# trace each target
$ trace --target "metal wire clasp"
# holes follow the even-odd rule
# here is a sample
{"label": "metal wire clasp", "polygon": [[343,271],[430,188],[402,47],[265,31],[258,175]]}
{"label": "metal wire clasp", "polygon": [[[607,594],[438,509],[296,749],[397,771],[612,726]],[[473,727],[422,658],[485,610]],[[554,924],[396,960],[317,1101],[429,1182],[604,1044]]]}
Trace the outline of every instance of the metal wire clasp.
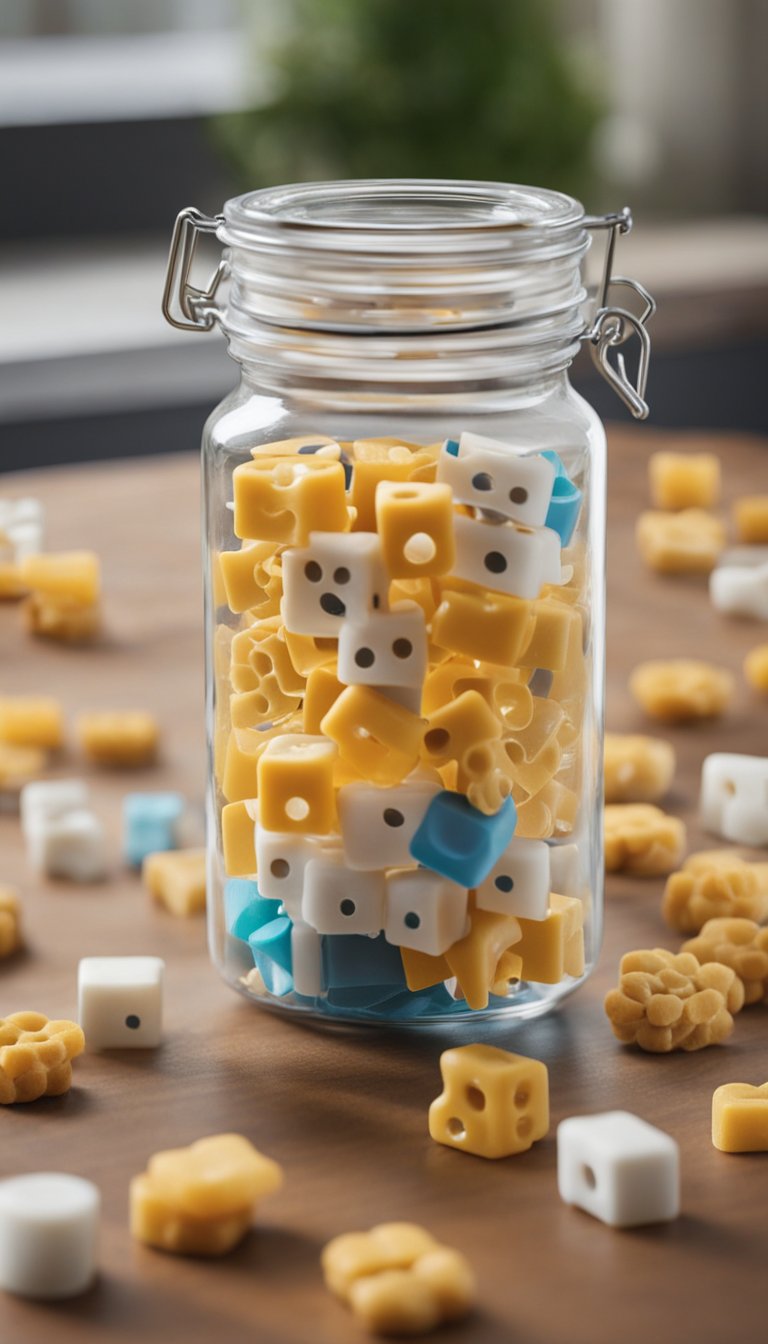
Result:
{"label": "metal wire clasp", "polygon": [[190,283],[190,275],[200,234],[215,234],[224,216],[207,217],[194,207],[187,207],[178,214],[173,229],[162,300],[162,314],[172,326],[184,330],[211,330],[220,314],[213,301],[220,284],[229,269],[227,263],[222,257],[205,290],[198,289]]}
{"label": "metal wire clasp", "polygon": [[[649,406],[645,399],[651,344],[646,324],[656,310],[656,302],[640,283],[629,278],[612,274],[616,242],[619,235],[626,235],[632,228],[632,212],[626,207],[620,211],[604,216],[584,218],[584,226],[589,229],[606,229],[608,233],[603,272],[597,295],[592,325],[582,339],[589,341],[593,360],[603,375],[636,419],[645,419],[649,413]],[[624,344],[635,333],[640,344],[636,377],[634,383],[627,371],[624,354],[617,350],[615,366],[609,359],[611,350]],[[638,315],[627,309],[608,302],[610,290],[620,285],[642,300],[643,307]]]}

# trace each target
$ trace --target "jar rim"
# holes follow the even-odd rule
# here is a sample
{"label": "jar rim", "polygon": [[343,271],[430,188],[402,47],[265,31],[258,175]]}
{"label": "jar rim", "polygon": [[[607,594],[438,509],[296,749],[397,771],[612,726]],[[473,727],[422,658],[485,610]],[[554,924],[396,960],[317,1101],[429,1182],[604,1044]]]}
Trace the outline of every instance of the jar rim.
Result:
{"label": "jar rim", "polygon": [[550,189],[495,182],[460,180],[391,178],[298,183],[252,191],[226,202],[218,236],[225,244],[243,249],[287,246],[317,248],[337,245],[388,252],[432,250],[441,243],[479,249],[503,246],[520,252],[551,241],[564,230],[584,228],[585,208],[574,198]]}

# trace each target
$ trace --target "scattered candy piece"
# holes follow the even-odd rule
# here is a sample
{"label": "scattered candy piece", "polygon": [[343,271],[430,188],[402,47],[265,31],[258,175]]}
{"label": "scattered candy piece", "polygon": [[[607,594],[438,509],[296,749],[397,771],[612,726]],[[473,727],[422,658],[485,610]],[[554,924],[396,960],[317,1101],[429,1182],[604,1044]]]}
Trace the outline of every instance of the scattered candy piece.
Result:
{"label": "scattered candy piece", "polygon": [[663,949],[631,951],[620,960],[620,985],[608,993],[605,1000],[605,1010],[617,1039],[624,1044],[636,1044],[643,1050],[654,1053],[666,1053],[678,1049],[693,1051],[725,1041],[733,1029],[733,1015],[744,1005],[744,987],[735,972],[728,967],[714,963],[701,966],[696,957],[689,953],[674,954]]}
{"label": "scattered candy piece", "polygon": [[710,573],[726,543],[725,529],[722,522],[713,515],[695,507],[676,513],[648,511],[641,513],[637,521],[635,536],[640,555],[649,568],[661,573],[674,574]]}
{"label": "scattered candy piece", "polygon": [[28,856],[31,865],[51,877],[83,882],[100,881],[107,875],[108,863],[106,837],[102,824],[89,807],[89,797],[86,785],[80,780],[36,781],[22,788],[20,800],[22,828],[27,845]]}
{"label": "scattered candy piece", "polygon": [[559,1124],[557,1134],[558,1186],[563,1202],[577,1206],[610,1226],[626,1228],[672,1220],[680,1214],[679,1148],[671,1137],[629,1112],[615,1111],[568,1118]]}
{"label": "scattered candy piece", "polygon": [[85,1044],[82,1030],[76,1023],[65,1020],[50,1020],[42,1014],[31,1011],[21,1011],[0,1020],[0,1104],[26,1103],[44,1096],[58,1096],[68,1091],[72,1080],[71,1060],[83,1052]]}
{"label": "scattered candy piece", "polygon": [[99,1190],[90,1181],[64,1173],[43,1172],[13,1177],[0,1182],[0,1289],[26,1297],[43,1301],[71,1298],[86,1291],[95,1276],[100,1202]]}
{"label": "scattered candy piece", "polygon": [[708,830],[738,844],[757,846],[768,845],[768,758],[734,753],[712,753],[703,761],[700,805],[702,825]]}
{"label": "scattered candy piece", "polygon": [[685,943],[682,950],[693,954],[703,964],[715,962],[732,968],[743,983],[745,992],[745,1005],[768,1001],[768,929],[762,929],[752,919],[738,918],[716,918],[706,922],[699,935]]}
{"label": "scattered candy piece", "polygon": [[0,698],[0,742],[14,746],[47,750],[57,750],[63,745],[64,735],[63,715],[59,702],[49,697],[8,696]]}
{"label": "scattered candy piece", "polygon": [[607,804],[604,811],[605,847],[605,867],[607,872],[621,871],[630,872],[640,876],[655,876],[667,874],[679,864],[684,854],[686,842],[686,829],[682,821],[667,814],[652,804],[641,803]]}
{"label": "scattered candy piece", "polygon": [[768,917],[768,865],[749,864],[730,851],[704,851],[687,859],[681,871],[669,875],[662,901],[662,914],[669,925],[680,933],[698,933],[708,921],[724,917],[734,917],[761,922]]}
{"label": "scattered candy piece", "polygon": [[222,1134],[202,1139],[185,1148],[157,1152],[149,1161],[147,1171],[133,1178],[130,1188],[130,1220],[132,1237],[146,1244],[176,1254],[211,1256],[223,1255],[239,1243],[251,1226],[255,1204],[281,1186],[283,1178],[281,1166],[257,1151],[247,1139],[237,1134]]}
{"label": "scattered candy piece", "polygon": [[527,1151],[533,1143],[545,1136],[549,1128],[549,1097],[547,1068],[542,1062],[487,1045],[473,1044],[444,1051],[439,1059],[444,1091],[431,1105],[429,1111],[429,1134],[436,1142],[487,1158],[500,1158]]}
{"label": "scattered candy piece", "polygon": [[368,1232],[343,1234],[329,1242],[322,1252],[322,1265],[327,1287],[345,1302],[368,1330],[377,1334],[418,1335],[466,1316],[474,1305],[476,1290],[474,1274],[466,1259],[460,1252],[441,1245],[422,1227],[406,1223],[379,1224]]}
{"label": "scattered candy piece", "polygon": [[632,673],[629,684],[632,695],[643,710],[653,718],[670,723],[691,721],[718,716],[726,710],[732,697],[735,683],[731,673],[703,661],[680,659],[667,661],[650,661],[638,665]]}
{"label": "scattered candy piece", "polygon": [[90,552],[67,552],[58,554],[50,553],[29,556],[19,565],[19,576],[25,587],[31,590],[25,605],[25,619],[31,633],[59,640],[76,642],[91,638],[99,628],[100,567],[98,557]]}
{"label": "scattered candy piece", "polygon": [[642,735],[606,733],[604,748],[604,782],[606,803],[655,803],[668,792],[673,779],[676,763],[674,748],[668,741]]}
{"label": "scattered candy piece", "polygon": [[20,908],[17,892],[12,887],[0,886],[0,959],[8,957],[21,945]]}
{"label": "scattered candy piece", "polygon": [[157,852],[177,849],[179,842],[179,829],[185,810],[185,800],[179,793],[134,793],[125,796],[123,803],[123,850],[127,864],[139,867],[148,855]]}
{"label": "scattered candy piece", "polygon": [[0,599],[21,597],[26,591],[19,575],[19,566],[23,559],[42,550],[43,540],[43,513],[39,501],[33,498],[9,499],[0,497]]}
{"label": "scattered candy piece", "polygon": [[159,737],[159,727],[153,715],[143,711],[108,711],[83,714],[78,720],[77,731],[81,747],[85,755],[98,764],[131,767],[148,764],[155,759]]}
{"label": "scattered candy piece", "polygon": [[720,459],[712,453],[681,453],[661,451],[651,454],[649,461],[649,480],[652,503],[656,509],[679,510],[691,508],[710,509],[719,502],[721,482]]}
{"label": "scattered candy piece", "polygon": [[768,562],[761,565],[725,565],[716,567],[710,575],[709,590],[711,601],[716,610],[733,615],[768,621]]}
{"label": "scattered candy piece", "polygon": [[768,495],[754,495],[742,497],[734,502],[733,513],[737,534],[740,541],[751,544],[763,544],[768,543]]}
{"label": "scattered candy piece", "polygon": [[744,674],[747,681],[755,690],[764,693],[768,693],[768,644],[762,644],[751,650],[744,660]]}
{"label": "scattered candy piece", "polygon": [[13,746],[0,742],[0,794],[16,794],[28,783],[38,778],[46,768],[47,754],[39,748]]}
{"label": "scattered candy piece", "polygon": [[758,1086],[742,1083],[730,1083],[718,1087],[713,1094],[712,1107],[712,1143],[720,1151],[732,1153],[768,1151],[768,1083]]}
{"label": "scattered candy piece", "polygon": [[162,1020],[164,963],[160,958],[148,956],[94,957],[80,959],[78,970],[78,1014],[90,1051],[118,1048],[156,1048],[162,1042]]}
{"label": "scattered candy piece", "polygon": [[155,900],[173,914],[184,917],[206,910],[206,853],[203,848],[173,851],[162,851],[145,857],[142,867],[142,876],[146,887]]}

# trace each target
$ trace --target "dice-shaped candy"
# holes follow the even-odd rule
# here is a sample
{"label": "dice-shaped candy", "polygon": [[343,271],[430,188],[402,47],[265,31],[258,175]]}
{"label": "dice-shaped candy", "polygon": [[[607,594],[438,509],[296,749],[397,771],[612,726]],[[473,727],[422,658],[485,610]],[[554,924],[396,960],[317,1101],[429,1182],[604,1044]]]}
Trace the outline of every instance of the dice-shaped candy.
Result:
{"label": "dice-shaped candy", "polygon": [[333,532],[311,531],[308,546],[287,551],[283,559],[283,584],[282,617],[287,631],[301,635],[339,637],[345,619],[364,620],[372,611],[386,610],[387,581],[382,562],[380,541],[375,533],[360,532],[343,535]]}
{"label": "dice-shaped candy", "polygon": [[410,948],[437,957],[462,938],[468,930],[468,890],[426,869],[410,869],[391,873],[387,880],[387,900],[385,934],[386,940],[393,945]]}
{"label": "dice-shaped candy", "polygon": [[704,828],[735,843],[753,846],[768,846],[768,758],[734,753],[713,753],[705,758],[702,768],[701,799],[701,819]]}
{"label": "dice-shaped candy", "polygon": [[336,813],[334,783],[334,764],[337,753],[334,744],[322,736],[299,734],[283,734],[270,742],[259,759],[257,770],[260,824],[267,830],[311,834],[326,834],[334,829]]}
{"label": "dice-shaped candy", "polygon": [[269,900],[281,900],[291,919],[300,919],[306,867],[310,860],[322,857],[333,850],[335,837],[279,833],[267,830],[256,824],[256,868],[260,895]]}
{"label": "dice-shaped candy", "polygon": [[374,935],[380,933],[384,926],[386,885],[384,872],[357,872],[347,868],[342,851],[330,851],[321,857],[312,858],[307,864],[304,873],[302,912],[302,919],[321,934],[359,934]]}
{"label": "dice-shaped candy", "polygon": [[486,815],[471,805],[463,795],[443,790],[432,799],[421,824],[414,835],[410,848],[412,859],[466,888],[475,888],[487,877],[514,834],[516,822],[516,809],[511,797],[507,798],[495,815]]}
{"label": "dice-shaped candy", "polygon": [[411,862],[410,843],[431,801],[442,790],[439,776],[425,773],[421,775],[416,773],[398,785],[387,788],[360,781],[343,786],[338,792],[338,809],[346,862],[354,870],[371,870],[408,866]]}
{"label": "dice-shaped candy", "polygon": [[449,486],[442,483],[426,483],[411,481],[401,484],[383,480],[376,488],[375,505],[376,521],[386,567],[391,579],[412,578],[447,574],[452,571],[455,554],[453,497]]}
{"label": "dice-shaped candy", "polygon": [[429,1133],[434,1141],[486,1158],[496,1159],[526,1151],[547,1133],[549,1126],[548,1072],[542,1062],[486,1045],[473,1044],[446,1050],[439,1058],[444,1090],[429,1108]]}
{"label": "dice-shaped candy", "polygon": [[557,533],[546,527],[533,528],[514,522],[494,523],[457,514],[455,520],[456,556],[453,572],[457,577],[481,587],[524,599],[536,599],[545,584],[559,584],[561,579],[560,539]]}
{"label": "dice-shaped candy", "polygon": [[129,956],[84,958],[79,962],[78,980],[79,1021],[85,1035],[87,1049],[97,1051],[113,1048],[146,1048],[160,1045],[162,1037],[162,997],[164,962],[156,957]]}
{"label": "dice-shaped candy", "polygon": [[544,525],[551,500],[555,471],[554,464],[537,453],[524,451],[496,440],[472,433],[463,433],[458,441],[447,440],[438,458],[437,480],[451,486],[455,502],[493,511],[513,520],[535,527]]}
{"label": "dice-shaped candy", "polygon": [[562,1121],[557,1132],[558,1188],[562,1199],[614,1227],[632,1227],[672,1220],[677,1217],[680,1207],[679,1151],[677,1143],[669,1136],[631,1113],[614,1111],[605,1113],[574,1117]]}
{"label": "dice-shaped candy", "polygon": [[423,608],[414,603],[399,603],[389,612],[374,612],[363,620],[350,619],[343,623],[339,636],[338,659],[338,679],[348,685],[356,684],[416,688],[422,687],[427,668],[427,637]]}
{"label": "dice-shaped candy", "polygon": [[477,887],[476,898],[478,908],[533,920],[545,920],[548,914],[550,889],[550,849],[544,841],[513,837],[503,854],[482,883]]}

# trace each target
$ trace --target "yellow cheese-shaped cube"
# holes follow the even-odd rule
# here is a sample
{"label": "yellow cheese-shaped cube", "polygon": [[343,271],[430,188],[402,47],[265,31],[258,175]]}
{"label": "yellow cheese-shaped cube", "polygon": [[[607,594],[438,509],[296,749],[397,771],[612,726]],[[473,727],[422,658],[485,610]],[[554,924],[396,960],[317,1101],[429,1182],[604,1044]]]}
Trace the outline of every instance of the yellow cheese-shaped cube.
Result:
{"label": "yellow cheese-shaped cube", "polygon": [[508,668],[518,665],[530,643],[535,624],[533,602],[480,590],[466,591],[454,586],[453,580],[452,586],[444,590],[442,600],[434,616],[431,635],[435,644],[451,652],[479,662]]}
{"label": "yellow cheese-shaped cube", "polygon": [[0,742],[0,792],[17,792],[27,783],[39,777],[45,769],[47,760],[46,752],[38,748],[21,747]]}
{"label": "yellow cheese-shaped cube", "polygon": [[84,603],[68,597],[54,597],[35,591],[30,594],[23,604],[22,611],[26,628],[30,634],[59,642],[76,644],[90,642],[101,629],[101,610],[98,602]]}
{"label": "yellow cheese-shaped cube", "polygon": [[721,483],[720,459],[712,453],[684,453],[661,451],[652,454],[649,460],[649,480],[652,503],[656,509],[675,510],[690,508],[710,509],[719,503]]}
{"label": "yellow cheese-shaped cube", "polygon": [[142,864],[142,875],[145,886],[156,901],[174,915],[186,917],[206,909],[206,853],[204,849],[188,849],[155,853],[147,856]]}
{"label": "yellow cheese-shaped cube", "polygon": [[51,697],[8,696],[0,698],[0,742],[15,746],[38,748],[46,750],[56,750],[64,744],[64,722],[60,703]]}
{"label": "yellow cheese-shaped cube", "polygon": [[636,542],[641,557],[650,569],[663,573],[709,573],[715,566],[718,556],[725,546],[726,536],[724,525],[717,517],[700,509],[686,509],[673,514],[656,511],[647,511],[640,514],[636,526]]}
{"label": "yellow cheese-shaped cube", "polygon": [[260,824],[269,831],[325,834],[334,829],[337,820],[335,799],[334,772],[337,750],[333,743],[321,736],[285,733],[274,738],[260,757],[257,769]]}
{"label": "yellow cheese-shaped cube", "polygon": [[363,777],[376,784],[389,785],[399,782],[417,766],[424,732],[424,721],[388,697],[367,686],[349,686],[343,691],[322,720],[321,731],[337,745],[344,762]]}
{"label": "yellow cheese-shaped cube", "polygon": [[80,715],[76,728],[83,753],[96,763],[112,766],[142,766],[155,760],[159,738],[159,726],[153,715],[144,711],[99,711]]}
{"label": "yellow cheese-shaped cube", "polygon": [[247,542],[238,550],[221,552],[219,556],[219,567],[227,604],[232,612],[241,613],[250,610],[259,610],[267,606],[274,608],[270,612],[260,611],[261,615],[277,614],[282,590],[281,567],[272,564],[278,553],[278,545],[268,542]]}
{"label": "yellow cheese-shaped cube", "polygon": [[91,606],[98,601],[100,594],[100,564],[98,556],[91,552],[44,553],[27,557],[19,564],[19,576],[24,586],[46,598],[67,599],[84,606]]}
{"label": "yellow cheese-shaped cube", "polygon": [[340,462],[311,455],[290,457],[259,457],[236,468],[233,474],[234,502],[234,532],[239,538],[301,546],[308,544],[310,531],[317,530],[320,520],[324,531],[349,531],[351,520],[347,505],[344,468]]}
{"label": "yellow cheese-shaped cube", "polygon": [[430,483],[411,481],[401,484],[384,480],[376,487],[375,504],[376,526],[380,538],[384,562],[391,579],[446,575],[453,568],[455,557],[453,498],[450,487],[442,483]]}
{"label": "yellow cheese-shaped cube", "polygon": [[221,817],[223,852],[225,871],[228,877],[251,876],[256,873],[255,832],[255,822],[247,803],[242,801],[227,804],[223,807]]}
{"label": "yellow cheese-shaped cube", "polygon": [[768,494],[760,495],[745,496],[737,500],[733,507],[733,513],[738,539],[744,543],[753,544],[768,544]]}
{"label": "yellow cheese-shaped cube", "polygon": [[429,1133],[436,1142],[490,1159],[497,1159],[524,1152],[547,1134],[549,1127],[549,1093],[547,1068],[542,1062],[487,1045],[473,1044],[447,1050],[441,1055],[440,1064],[444,1092],[431,1104],[429,1112]]}
{"label": "yellow cheese-shaped cube", "polygon": [[712,1111],[712,1141],[715,1147],[724,1152],[759,1152],[768,1151],[768,1083],[758,1086],[740,1083],[732,1083],[719,1086],[713,1094]]}
{"label": "yellow cheese-shaped cube", "polygon": [[522,964],[521,978],[538,983],[557,984],[567,975],[577,978],[584,973],[583,905],[580,900],[553,893],[550,897],[550,909],[547,918],[542,921],[519,918],[521,937],[512,950],[520,957]]}

